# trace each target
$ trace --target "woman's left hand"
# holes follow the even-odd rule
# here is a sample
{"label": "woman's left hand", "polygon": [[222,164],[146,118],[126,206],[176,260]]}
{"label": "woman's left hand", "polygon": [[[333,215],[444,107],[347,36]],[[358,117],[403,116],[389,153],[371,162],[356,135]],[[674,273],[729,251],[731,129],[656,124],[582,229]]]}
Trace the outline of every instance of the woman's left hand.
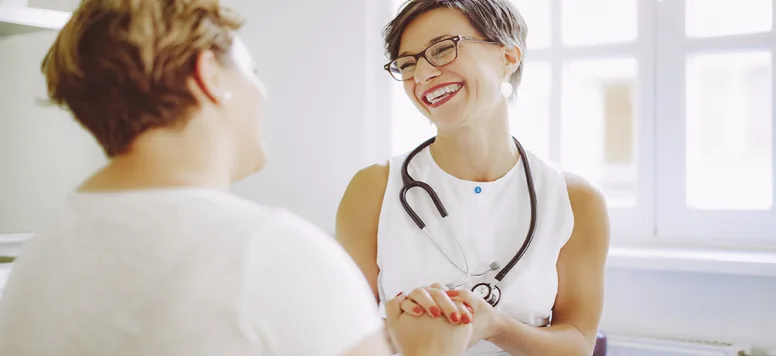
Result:
{"label": "woman's left hand", "polygon": [[472,308],[474,317],[473,322],[473,332],[470,341],[470,346],[484,339],[486,340],[491,338],[498,333],[499,328],[498,323],[500,313],[482,298],[476,295],[471,290],[464,289],[445,291],[446,293],[453,301],[462,303],[467,306]]}

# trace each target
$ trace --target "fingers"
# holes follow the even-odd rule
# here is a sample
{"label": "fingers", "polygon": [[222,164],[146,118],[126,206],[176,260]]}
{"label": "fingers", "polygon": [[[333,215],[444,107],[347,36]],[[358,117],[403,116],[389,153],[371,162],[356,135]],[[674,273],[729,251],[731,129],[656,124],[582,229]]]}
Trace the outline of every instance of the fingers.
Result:
{"label": "fingers", "polygon": [[434,317],[442,316],[442,311],[437,305],[437,304],[431,296],[429,292],[424,288],[415,288],[407,297],[420,306],[425,312]]}
{"label": "fingers", "polygon": [[458,309],[461,316],[461,323],[464,324],[468,324],[472,322],[473,320],[473,310],[468,306],[462,302],[458,301],[454,302]]}
{"label": "fingers", "polygon": [[434,301],[440,308],[442,313],[450,322],[454,324],[458,324],[461,320],[461,313],[458,306],[454,303],[452,299],[445,293],[445,290],[437,288],[428,288],[427,290],[428,294],[432,297]]}
{"label": "fingers", "polygon": [[469,310],[473,314],[478,312],[478,307],[482,306],[482,299],[474,294],[469,290],[463,289],[461,290],[455,290],[445,291],[446,295],[456,302],[460,302],[467,306]]}
{"label": "fingers", "polygon": [[434,283],[429,287],[440,289],[444,291],[448,290],[448,288],[440,283]]}
{"label": "fingers", "polygon": [[429,288],[418,288],[414,290],[408,295],[400,293],[394,298],[387,301],[385,306],[386,312],[386,317],[389,321],[393,321],[403,313],[407,313],[416,316],[420,316],[426,313],[435,317],[443,315],[453,324],[468,324],[472,322],[474,312],[473,305],[478,305],[474,301],[477,297],[467,290],[444,290],[444,287],[436,283]]}
{"label": "fingers", "polygon": [[406,298],[401,302],[400,307],[401,305],[401,310],[412,315],[419,316],[423,315],[425,312],[423,308],[412,300],[413,299]]}
{"label": "fingers", "polygon": [[386,317],[389,322],[395,321],[402,313],[401,305],[403,301],[407,299],[407,298],[403,293],[399,293],[395,298],[389,300],[385,303]]}

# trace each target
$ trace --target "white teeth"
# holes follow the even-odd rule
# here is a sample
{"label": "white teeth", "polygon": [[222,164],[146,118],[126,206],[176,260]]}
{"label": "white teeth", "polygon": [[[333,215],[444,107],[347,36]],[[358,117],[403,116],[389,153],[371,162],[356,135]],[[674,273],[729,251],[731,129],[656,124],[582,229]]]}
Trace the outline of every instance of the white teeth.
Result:
{"label": "white teeth", "polygon": [[453,84],[438,89],[433,92],[426,94],[426,100],[433,104],[438,101],[439,101],[440,97],[444,95],[449,93],[453,93],[457,91],[462,87],[458,84]]}

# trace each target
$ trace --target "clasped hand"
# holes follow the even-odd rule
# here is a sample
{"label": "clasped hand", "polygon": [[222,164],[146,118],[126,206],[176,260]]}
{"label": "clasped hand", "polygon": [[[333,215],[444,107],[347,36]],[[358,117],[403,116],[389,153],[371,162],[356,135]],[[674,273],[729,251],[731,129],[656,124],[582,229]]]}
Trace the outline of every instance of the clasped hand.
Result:
{"label": "clasped hand", "polygon": [[494,328],[494,309],[486,302],[468,290],[447,290],[441,285],[436,283],[428,287],[417,288],[406,295],[401,293],[386,303],[386,310],[388,327],[397,350],[404,355],[425,354],[441,354],[448,355],[461,354],[470,346],[491,335]]}

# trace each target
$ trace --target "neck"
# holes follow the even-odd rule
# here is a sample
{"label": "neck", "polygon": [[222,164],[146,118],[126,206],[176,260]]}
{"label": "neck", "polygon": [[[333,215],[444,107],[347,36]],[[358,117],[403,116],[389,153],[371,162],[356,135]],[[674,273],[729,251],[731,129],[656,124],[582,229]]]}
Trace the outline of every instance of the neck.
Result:
{"label": "neck", "polygon": [[503,114],[488,122],[480,122],[477,127],[464,127],[449,131],[439,132],[435,141],[430,148],[431,155],[439,167],[453,176],[463,180],[483,182],[494,181],[502,177],[514,167],[519,158],[519,153],[510,134],[506,110]]}
{"label": "neck", "polygon": [[213,136],[213,131],[209,134],[202,130],[184,128],[185,133],[164,129],[152,130],[143,134],[133,142],[130,152],[113,158],[108,165],[86,181],[78,190],[89,192],[176,188],[202,188],[228,191],[231,184],[233,160],[232,149]]}

